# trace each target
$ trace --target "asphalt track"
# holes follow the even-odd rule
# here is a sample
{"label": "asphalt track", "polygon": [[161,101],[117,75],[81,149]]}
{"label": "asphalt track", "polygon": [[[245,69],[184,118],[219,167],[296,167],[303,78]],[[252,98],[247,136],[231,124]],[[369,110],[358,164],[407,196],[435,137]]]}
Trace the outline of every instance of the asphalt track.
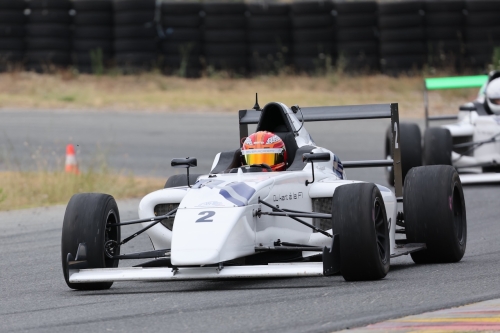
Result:
{"label": "asphalt track", "polygon": [[[468,242],[465,257],[458,264],[415,265],[408,256],[391,260],[391,270],[386,278],[380,281],[348,283],[340,276],[314,278],[148,283],[130,282],[116,283],[109,291],[79,292],[68,289],[63,281],[60,260],[60,236],[64,206],[5,212],[0,212],[0,332],[68,332],[111,331],[226,332],[325,332],[356,327],[392,318],[500,297],[500,267],[498,258],[500,254],[499,187],[487,186],[474,186],[465,188],[468,222]],[[47,152],[64,152],[64,145],[70,140],[79,145],[81,163],[93,155],[95,146],[108,152],[108,166],[142,175],[167,176],[172,173],[168,161],[173,157],[198,156],[200,172],[207,170],[216,151],[234,148],[237,142],[237,119],[226,115],[113,114],[54,112],[16,112],[1,111],[0,116],[1,146],[4,152],[3,166],[7,160],[25,166],[31,159],[29,146]],[[331,148],[344,160],[381,158],[385,122],[377,121],[313,124],[307,127],[318,144]],[[384,183],[383,170],[348,171],[348,176]],[[138,200],[119,201],[122,219],[135,218]],[[124,251],[136,251],[149,248],[148,240],[144,237]]]}
{"label": "asphalt track", "polygon": [[[54,169],[63,167],[66,146],[69,142],[75,145],[77,157],[81,168],[99,168],[105,165],[113,169],[146,176],[166,177],[184,170],[170,168],[170,159],[178,157],[198,157],[198,168],[191,171],[197,173],[208,173],[216,154],[221,151],[232,150],[239,147],[237,113],[191,114],[151,113],[116,113],[56,111],[17,111],[0,110],[0,168],[16,168],[24,170]],[[377,159],[383,157],[382,147],[385,130],[389,124],[389,120],[369,120],[365,121],[317,122],[307,124],[307,128],[318,145],[330,148],[343,160],[366,158]],[[384,182],[383,169],[369,171],[353,171],[355,178],[368,176],[372,181]]]}

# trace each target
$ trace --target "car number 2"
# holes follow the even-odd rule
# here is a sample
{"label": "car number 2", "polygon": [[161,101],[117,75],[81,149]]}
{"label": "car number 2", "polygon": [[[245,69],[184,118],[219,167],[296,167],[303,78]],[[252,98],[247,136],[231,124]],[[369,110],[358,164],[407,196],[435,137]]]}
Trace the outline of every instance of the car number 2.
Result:
{"label": "car number 2", "polygon": [[209,219],[215,215],[215,212],[213,211],[203,211],[198,214],[199,215],[205,215],[195,221],[198,222],[213,222],[213,219]]}

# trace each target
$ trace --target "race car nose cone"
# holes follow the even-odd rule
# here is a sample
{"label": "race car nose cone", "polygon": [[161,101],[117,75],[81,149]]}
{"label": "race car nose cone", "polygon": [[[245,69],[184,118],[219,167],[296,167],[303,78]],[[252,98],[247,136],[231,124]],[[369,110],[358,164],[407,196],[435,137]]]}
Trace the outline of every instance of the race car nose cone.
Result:
{"label": "race car nose cone", "polygon": [[195,249],[191,250],[185,249],[180,250],[173,250],[171,253],[171,259],[172,265],[177,266],[195,265],[199,265],[216,264],[220,262],[220,254],[219,250],[211,249]]}

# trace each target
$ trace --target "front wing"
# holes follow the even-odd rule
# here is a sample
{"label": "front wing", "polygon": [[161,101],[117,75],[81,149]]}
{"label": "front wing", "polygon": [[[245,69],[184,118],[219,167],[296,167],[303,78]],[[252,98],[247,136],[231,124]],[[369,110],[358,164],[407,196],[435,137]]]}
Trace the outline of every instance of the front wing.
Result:
{"label": "front wing", "polygon": [[[335,275],[340,272],[340,249],[337,234],[333,239],[332,248],[324,248],[322,262],[270,263],[266,265],[214,267],[185,267],[177,268],[163,267],[157,268],[134,267],[116,268],[84,269],[87,261],[78,259],[74,262],[69,254],[68,259],[68,275],[70,283],[83,283],[129,281],[154,281],[187,280],[224,279],[249,278],[277,278],[306,277]],[[422,243],[399,244],[390,258],[392,258],[425,249],[426,245]]]}
{"label": "front wing", "polygon": [[221,269],[214,267],[204,267],[178,268],[177,270],[170,268],[147,268],[137,267],[115,268],[70,270],[69,273],[69,283],[76,283],[110,282],[117,281],[153,281],[186,280],[223,279],[249,278],[301,277],[312,276],[323,276],[323,262],[310,262],[308,263],[284,263],[253,266],[229,266]]}

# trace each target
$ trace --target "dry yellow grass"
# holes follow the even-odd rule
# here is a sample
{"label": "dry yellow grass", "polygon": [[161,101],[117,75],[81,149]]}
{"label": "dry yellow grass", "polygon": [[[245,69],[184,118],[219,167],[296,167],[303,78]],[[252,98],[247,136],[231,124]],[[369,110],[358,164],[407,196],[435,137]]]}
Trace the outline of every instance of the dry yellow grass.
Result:
{"label": "dry yellow grass", "polygon": [[[111,76],[78,75],[68,71],[55,74],[39,74],[22,72],[0,73],[0,108],[79,109],[105,110],[162,111],[186,112],[193,111],[232,111],[253,106],[254,92],[259,92],[261,105],[271,101],[280,101],[290,105],[297,104],[305,106],[360,104],[397,102],[400,106],[400,114],[404,117],[423,117],[422,85],[422,76],[394,78],[382,75],[369,75],[353,77],[336,73],[319,77],[299,76],[263,76],[252,78],[231,78],[220,75],[196,79],[168,77],[155,73],[126,76],[121,75]],[[145,178],[108,173],[104,167],[103,171],[87,171],[78,176],[46,171],[31,172],[13,171],[0,172],[0,210],[13,209],[66,203],[75,192],[103,192],[111,194],[117,198],[138,197],[162,187],[164,179]],[[462,89],[453,91],[431,92],[430,99],[432,114],[454,113],[459,105],[476,97],[477,89]]]}
{"label": "dry yellow grass", "polygon": [[61,172],[49,172],[45,171],[37,172],[4,171],[6,172],[0,172],[0,210],[9,210],[58,204],[66,204],[73,194],[83,192],[102,192],[110,194],[117,198],[121,198],[140,197],[148,193],[163,187],[165,179],[147,178],[113,174],[106,172],[98,172],[92,171],[84,172],[79,175],[68,174]]}
{"label": "dry yellow grass", "polygon": [[[233,111],[253,106],[254,93],[259,92],[261,104],[271,101],[281,101],[288,105],[298,104],[303,106],[336,105],[397,102],[400,106],[400,112],[403,117],[423,117],[422,76],[407,77],[403,76],[397,78],[381,75],[349,76],[335,73],[319,77],[301,76],[261,76],[250,79],[244,78],[229,78],[222,75],[197,79],[187,79],[175,77],[168,77],[155,73],[128,76],[120,75],[107,75],[99,76],[75,74],[69,71],[55,74],[41,74],[18,72],[0,74],[0,108],[79,109],[107,110],[162,111],[188,112],[193,111]],[[451,91],[432,92],[430,96],[432,110],[434,114],[455,113],[459,105],[475,97],[477,89],[463,89]]]}

